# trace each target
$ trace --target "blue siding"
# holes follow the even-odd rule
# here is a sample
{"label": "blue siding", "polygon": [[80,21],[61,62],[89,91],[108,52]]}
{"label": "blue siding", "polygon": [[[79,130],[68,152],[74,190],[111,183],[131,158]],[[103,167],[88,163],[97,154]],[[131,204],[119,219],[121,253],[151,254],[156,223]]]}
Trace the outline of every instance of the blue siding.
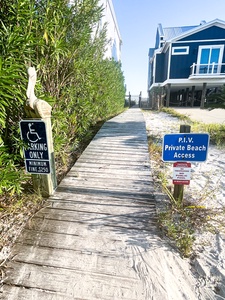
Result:
{"label": "blue siding", "polygon": [[225,39],[225,29],[221,28],[217,26],[213,26],[209,28],[204,30],[200,31],[199,32],[189,36],[182,39],[179,40],[181,41],[200,40],[218,39]]}
{"label": "blue siding", "polygon": [[156,57],[156,65],[155,78],[155,82],[158,83],[164,82],[167,78],[167,74],[169,58],[169,50],[165,53],[157,54]]}
{"label": "blue siding", "polygon": [[192,64],[189,55],[175,55],[171,57],[171,62],[170,75],[170,79],[187,78],[189,77],[190,73],[190,67]]}
{"label": "blue siding", "polygon": [[149,68],[148,72],[149,70],[148,77],[148,88],[150,88],[150,87],[153,83],[153,64],[149,64]]}
{"label": "blue siding", "polygon": [[165,54],[165,63],[163,73],[163,80],[165,81],[167,78],[168,68],[170,56],[170,54],[169,56],[170,52],[169,49],[170,51],[169,47],[167,51]]}
{"label": "blue siding", "polygon": [[165,57],[164,53],[160,54],[157,54],[156,57],[156,64],[155,77],[155,81],[156,83],[160,83],[164,81],[165,80],[164,76],[165,64],[166,66],[165,61]]}
{"label": "blue siding", "polygon": [[[177,46],[181,47],[185,46],[189,46],[189,54],[187,55],[171,55],[170,80],[171,79],[188,78],[190,74],[190,68],[193,63],[197,63],[198,51],[199,46],[210,45],[220,45],[225,43],[225,42],[218,41],[214,42],[204,42],[180,43],[176,43],[172,44],[172,47],[177,47]],[[223,61],[225,64],[225,52],[223,55]]]}
{"label": "blue siding", "polygon": [[148,74],[148,85],[149,89],[150,87],[153,83],[153,64],[154,63],[150,62],[154,55],[155,48],[149,48],[149,55],[148,53],[149,59]]}
{"label": "blue siding", "polygon": [[159,32],[157,29],[156,37],[155,48],[159,48],[160,44],[160,39]]}
{"label": "blue siding", "polygon": [[185,46],[189,46],[189,54],[185,55],[171,55],[171,60],[170,75],[170,79],[188,78],[190,74],[190,68],[192,64],[197,62],[198,49],[199,43],[185,43],[179,44],[181,43],[177,44],[172,44],[172,47],[177,47],[177,46],[181,47]]}

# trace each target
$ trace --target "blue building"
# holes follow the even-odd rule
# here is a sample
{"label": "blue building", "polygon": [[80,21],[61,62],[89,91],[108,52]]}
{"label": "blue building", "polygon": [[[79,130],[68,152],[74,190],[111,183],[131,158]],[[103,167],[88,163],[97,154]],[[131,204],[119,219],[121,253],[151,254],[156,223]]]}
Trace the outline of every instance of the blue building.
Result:
{"label": "blue building", "polygon": [[202,21],[200,25],[164,28],[159,24],[157,29],[156,36],[155,47],[149,49],[149,62],[148,87],[149,97],[153,104],[160,101],[166,106],[197,106],[204,107],[206,97],[211,93],[215,92],[225,84],[225,55],[224,51],[225,41],[225,22],[218,19],[208,22]]}

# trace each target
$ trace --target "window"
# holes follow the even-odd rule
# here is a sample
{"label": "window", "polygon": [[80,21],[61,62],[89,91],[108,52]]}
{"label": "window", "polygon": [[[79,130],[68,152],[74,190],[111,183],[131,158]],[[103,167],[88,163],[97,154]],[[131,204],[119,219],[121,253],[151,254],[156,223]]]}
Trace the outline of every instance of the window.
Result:
{"label": "window", "polygon": [[216,45],[212,46],[200,46],[199,49],[198,54],[197,71],[199,74],[203,74],[220,73],[222,60],[223,53],[224,49],[224,45]]}
{"label": "window", "polygon": [[172,47],[172,55],[185,55],[189,54],[189,47],[187,46],[185,47]]}

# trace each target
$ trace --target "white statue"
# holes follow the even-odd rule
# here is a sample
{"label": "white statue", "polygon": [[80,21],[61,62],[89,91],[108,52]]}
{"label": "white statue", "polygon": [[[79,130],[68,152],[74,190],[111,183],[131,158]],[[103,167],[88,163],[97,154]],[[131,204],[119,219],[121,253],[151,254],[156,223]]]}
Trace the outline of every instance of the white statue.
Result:
{"label": "white statue", "polygon": [[34,67],[29,67],[28,70],[28,75],[29,77],[27,90],[26,94],[28,99],[27,98],[26,109],[26,113],[29,114],[29,117],[40,118],[44,118],[51,117],[51,111],[52,107],[45,101],[37,98],[35,95],[34,90],[36,82],[37,76],[36,71]]}

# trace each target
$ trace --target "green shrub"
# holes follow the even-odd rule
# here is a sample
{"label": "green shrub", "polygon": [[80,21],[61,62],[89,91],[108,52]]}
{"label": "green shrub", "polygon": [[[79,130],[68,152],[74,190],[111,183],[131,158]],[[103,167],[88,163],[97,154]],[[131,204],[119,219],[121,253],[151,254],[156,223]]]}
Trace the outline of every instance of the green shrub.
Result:
{"label": "green shrub", "polygon": [[[121,65],[113,60],[104,59],[105,48],[108,42],[106,38],[106,27],[99,31],[98,24],[103,12],[97,0],[77,0],[74,5],[68,6],[66,0],[14,0],[8,1],[2,0],[0,4],[0,126],[1,163],[0,167],[2,171],[2,187],[5,183],[5,189],[0,188],[0,193],[7,191],[20,192],[22,188],[18,185],[24,181],[23,172],[24,168],[22,156],[22,144],[20,140],[19,121],[24,118],[24,105],[26,101],[27,75],[27,66],[36,66],[38,80],[35,89],[36,96],[50,103],[53,107],[52,114],[53,135],[56,159],[60,165],[65,165],[69,154],[76,149],[95,123],[118,113],[123,109],[125,94],[123,74],[121,70]],[[14,184],[14,188],[10,186],[10,181]]]}

